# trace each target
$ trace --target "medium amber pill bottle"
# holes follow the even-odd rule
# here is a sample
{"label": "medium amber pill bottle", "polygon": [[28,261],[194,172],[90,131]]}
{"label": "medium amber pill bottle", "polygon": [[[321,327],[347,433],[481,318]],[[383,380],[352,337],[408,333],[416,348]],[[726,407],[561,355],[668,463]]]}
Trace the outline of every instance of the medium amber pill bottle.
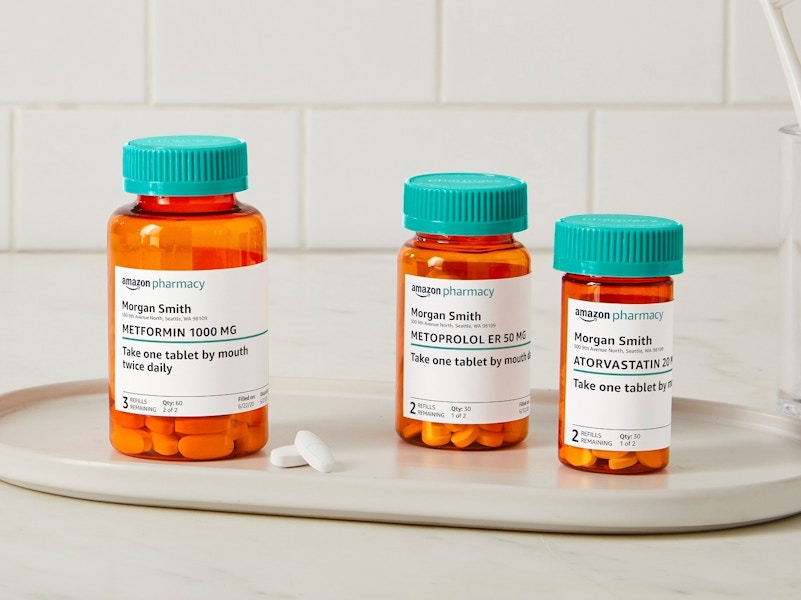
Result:
{"label": "medium amber pill bottle", "polygon": [[136,201],[115,211],[108,222],[109,409],[110,442],[117,451],[136,457],[177,461],[222,459],[250,454],[262,448],[267,442],[268,350],[266,224],[259,211],[238,201],[235,194],[248,188],[247,147],[241,139],[215,136],[168,136],[132,140],[123,147],[124,190],[136,194]]}
{"label": "medium amber pill bottle", "polygon": [[668,465],[670,444],[673,366],[673,281],[670,276],[683,271],[683,226],[675,221],[657,217],[610,214],[568,216],[556,222],[553,267],[566,273],[562,279],[560,396],[558,434],[558,455],[561,462],[576,469],[601,473],[634,474],[659,470]]}
{"label": "medium amber pill bottle", "polygon": [[404,225],[417,233],[398,251],[396,376],[396,431],[403,440],[422,446],[455,450],[488,450],[516,444],[527,437],[530,406],[530,362],[531,358],[530,309],[530,255],[512,234],[527,229],[527,186],[523,180],[502,175],[466,173],[446,173],[415,176],[404,183]]}

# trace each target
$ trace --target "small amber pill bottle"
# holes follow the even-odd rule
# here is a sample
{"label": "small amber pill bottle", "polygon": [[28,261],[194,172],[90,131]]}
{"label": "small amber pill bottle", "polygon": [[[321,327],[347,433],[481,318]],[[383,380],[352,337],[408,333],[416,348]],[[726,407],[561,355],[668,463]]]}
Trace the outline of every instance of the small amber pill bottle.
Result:
{"label": "small amber pill bottle", "polygon": [[109,409],[110,442],[117,451],[136,457],[177,461],[222,459],[250,454],[262,448],[267,442],[268,350],[266,224],[259,211],[238,201],[235,194],[248,188],[247,147],[241,139],[215,136],[168,136],[132,140],[123,147],[124,190],[136,194],[136,201],[115,211],[108,222]]}
{"label": "small amber pill bottle", "polygon": [[610,214],[571,215],[556,222],[553,268],[566,272],[562,279],[560,395],[558,434],[558,457],[565,465],[585,471],[621,474],[643,473],[662,469],[668,465],[671,429],[673,362],[673,275],[683,271],[683,226],[675,221],[657,217]]}
{"label": "small amber pill bottle", "polygon": [[527,437],[530,406],[530,363],[531,357],[530,314],[530,255],[512,234],[527,229],[527,186],[523,180],[502,175],[466,173],[446,173],[415,176],[404,182],[404,225],[417,233],[399,250],[398,269],[396,372],[396,431],[403,440],[422,446],[455,450],[493,450],[518,443]]}

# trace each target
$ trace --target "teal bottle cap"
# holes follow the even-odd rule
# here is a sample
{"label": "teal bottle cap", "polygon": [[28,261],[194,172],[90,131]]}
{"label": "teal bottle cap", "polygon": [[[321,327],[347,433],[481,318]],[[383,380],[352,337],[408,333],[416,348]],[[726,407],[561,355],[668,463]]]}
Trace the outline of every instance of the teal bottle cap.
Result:
{"label": "teal bottle cap", "polygon": [[237,138],[217,136],[184,135],[143,138],[130,141],[123,147],[123,166],[124,190],[138,195],[157,196],[204,196],[232,193],[248,189],[247,147],[245,142]]}
{"label": "teal bottle cap", "polygon": [[683,226],[675,221],[658,217],[616,214],[587,214],[566,217],[556,221],[553,265],[555,269],[580,275],[619,277],[659,277],[681,273],[683,269]]}
{"label": "teal bottle cap", "polygon": [[497,235],[513,233],[527,229],[527,185],[523,180],[504,175],[473,173],[437,173],[411,177],[405,182],[403,202],[404,226],[413,231],[432,234],[468,236]]}

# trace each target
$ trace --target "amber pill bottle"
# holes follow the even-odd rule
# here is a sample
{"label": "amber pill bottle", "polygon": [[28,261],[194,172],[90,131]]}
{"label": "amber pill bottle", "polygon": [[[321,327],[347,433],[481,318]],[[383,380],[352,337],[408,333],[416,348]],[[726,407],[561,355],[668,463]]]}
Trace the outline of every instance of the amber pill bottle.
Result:
{"label": "amber pill bottle", "polygon": [[248,186],[247,149],[245,142],[235,138],[212,136],[168,136],[133,140],[123,147],[124,190],[136,194],[136,201],[115,211],[108,222],[109,334],[109,420],[111,445],[118,451],[135,457],[179,461],[223,459],[250,454],[262,448],[267,442],[268,363],[266,224],[259,211],[238,201],[235,194]]}
{"label": "amber pill bottle", "polygon": [[425,447],[458,450],[489,450],[520,443],[527,436],[530,405],[530,256],[525,248],[512,234],[527,228],[527,186],[522,180],[502,175],[466,173],[445,173],[414,176],[404,183],[404,226],[417,233],[398,251],[396,379],[396,432],[405,441]]}
{"label": "amber pill bottle", "polygon": [[683,271],[683,229],[681,224],[668,219],[635,215],[595,214],[566,217],[556,222],[555,230],[554,268],[566,272],[562,279],[560,396],[558,434],[558,457],[563,464],[585,471],[621,474],[643,473],[663,469],[669,463],[673,368],[673,275]]}

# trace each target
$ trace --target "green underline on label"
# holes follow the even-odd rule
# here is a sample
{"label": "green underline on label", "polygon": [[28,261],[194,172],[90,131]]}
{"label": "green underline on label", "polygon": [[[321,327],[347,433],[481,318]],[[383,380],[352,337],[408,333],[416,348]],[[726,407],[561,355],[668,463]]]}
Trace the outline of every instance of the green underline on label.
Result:
{"label": "green underline on label", "polygon": [[195,344],[218,343],[239,341],[259,337],[267,334],[269,330],[266,330],[252,335],[239,337],[235,338],[217,339],[187,340],[172,340],[150,339],[142,339],[122,336],[121,339],[127,341],[150,343],[177,344]]}
{"label": "green underline on label", "polygon": [[657,372],[639,373],[617,373],[601,372],[578,369],[573,369],[574,372],[580,373],[597,375],[614,376],[651,376],[660,375],[668,373],[671,373],[673,369],[669,369],[664,371]]}
{"label": "green underline on label", "polygon": [[610,431],[614,432],[623,431],[631,431],[635,432],[644,431],[654,431],[671,427],[670,423],[660,426],[650,427],[628,428],[607,428],[592,426],[583,425],[578,423],[573,423],[570,427],[577,427],[583,429],[592,429],[600,431]]}
{"label": "green underline on label", "polygon": [[502,350],[523,347],[531,344],[531,341],[520,344],[508,346],[488,347],[475,348],[469,347],[450,347],[426,345],[413,343],[409,344],[413,347],[443,350],[453,350],[476,351]]}

